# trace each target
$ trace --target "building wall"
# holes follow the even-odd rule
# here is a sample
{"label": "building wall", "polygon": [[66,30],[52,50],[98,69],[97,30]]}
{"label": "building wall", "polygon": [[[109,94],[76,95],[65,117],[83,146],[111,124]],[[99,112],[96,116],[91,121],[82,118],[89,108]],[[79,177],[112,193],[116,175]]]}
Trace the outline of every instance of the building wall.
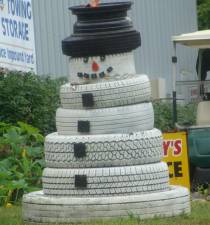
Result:
{"label": "building wall", "polygon": [[[192,32],[197,30],[196,0],[134,0],[134,5],[131,14],[136,29],[140,30],[142,37],[142,47],[135,51],[136,58],[135,56],[137,71],[139,73],[146,73],[152,78],[162,77],[167,79],[168,92],[170,91],[171,77],[171,61],[172,49],[171,36],[183,33]],[[36,47],[37,59],[37,68],[38,74],[49,75],[55,77],[68,75],[68,58],[62,55],[61,46],[61,40],[70,35],[75,18],[67,8],[73,5],[86,4],[88,0],[32,0],[33,4]],[[194,68],[196,52],[185,48],[178,48],[178,57],[180,57],[179,69],[178,71],[185,75],[194,74],[185,79],[195,77]],[[102,2],[110,2],[114,0],[105,0]],[[181,76],[180,79],[184,79],[186,78]]]}

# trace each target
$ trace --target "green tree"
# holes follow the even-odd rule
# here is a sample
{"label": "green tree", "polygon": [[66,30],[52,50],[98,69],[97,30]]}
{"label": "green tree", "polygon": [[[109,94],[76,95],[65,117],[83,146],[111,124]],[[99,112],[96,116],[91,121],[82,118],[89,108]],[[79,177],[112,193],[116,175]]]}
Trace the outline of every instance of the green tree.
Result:
{"label": "green tree", "polygon": [[199,30],[210,29],[210,0],[197,0],[198,18],[198,24]]}

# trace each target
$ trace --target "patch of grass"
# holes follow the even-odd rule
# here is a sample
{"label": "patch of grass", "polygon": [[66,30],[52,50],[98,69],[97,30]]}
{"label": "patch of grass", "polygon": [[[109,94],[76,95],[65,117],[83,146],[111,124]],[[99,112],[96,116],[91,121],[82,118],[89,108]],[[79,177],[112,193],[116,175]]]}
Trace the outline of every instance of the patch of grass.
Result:
{"label": "patch of grass", "polygon": [[[126,219],[120,219],[104,221],[96,221],[87,223],[84,225],[210,225],[210,203],[208,202],[194,202],[192,205],[192,211],[191,215],[184,215],[177,217],[170,218],[166,219],[156,218],[152,220],[145,220],[143,221],[139,218],[134,217],[136,216],[127,216],[130,218]],[[20,206],[16,206],[10,209],[0,208],[0,224],[3,225],[22,225],[25,223],[22,221],[21,214],[21,208]],[[26,224],[24,225],[28,225],[30,224]]]}

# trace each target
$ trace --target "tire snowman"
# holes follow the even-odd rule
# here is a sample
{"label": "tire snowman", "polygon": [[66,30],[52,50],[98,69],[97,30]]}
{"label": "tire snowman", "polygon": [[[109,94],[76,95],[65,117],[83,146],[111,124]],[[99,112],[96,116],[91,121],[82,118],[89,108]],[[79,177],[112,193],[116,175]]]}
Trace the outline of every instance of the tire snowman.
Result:
{"label": "tire snowman", "polygon": [[70,83],[62,86],[60,93],[62,108],[57,110],[56,119],[57,132],[47,136],[45,142],[45,159],[47,168],[43,171],[43,191],[35,192],[24,195],[23,200],[23,219],[28,222],[49,223],[66,223],[122,217],[127,217],[132,214],[141,218],[166,217],[179,215],[185,213],[190,213],[190,200],[189,193],[186,188],[169,185],[169,174],[167,164],[161,162],[162,156],[162,135],[160,131],[154,128],[154,116],[153,107],[150,101],[151,94],[149,78],[145,75],[136,75],[133,51],[141,45],[140,33],[133,29],[132,21],[127,17],[127,12],[131,7],[131,2],[101,3],[98,7],[82,6],[76,6],[71,8],[72,13],[77,16],[77,21],[74,26],[74,34],[62,41],[63,54],[70,56],[69,62],[70,68]]}

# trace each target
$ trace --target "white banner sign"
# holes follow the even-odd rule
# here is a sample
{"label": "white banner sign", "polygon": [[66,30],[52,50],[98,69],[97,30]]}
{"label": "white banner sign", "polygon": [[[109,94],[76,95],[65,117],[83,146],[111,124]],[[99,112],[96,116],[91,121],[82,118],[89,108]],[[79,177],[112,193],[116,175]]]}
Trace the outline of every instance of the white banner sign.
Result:
{"label": "white banner sign", "polygon": [[11,70],[26,71],[32,71],[36,73],[36,55],[35,50],[34,29],[33,18],[32,5],[31,0],[0,0],[0,67],[7,68]]}

